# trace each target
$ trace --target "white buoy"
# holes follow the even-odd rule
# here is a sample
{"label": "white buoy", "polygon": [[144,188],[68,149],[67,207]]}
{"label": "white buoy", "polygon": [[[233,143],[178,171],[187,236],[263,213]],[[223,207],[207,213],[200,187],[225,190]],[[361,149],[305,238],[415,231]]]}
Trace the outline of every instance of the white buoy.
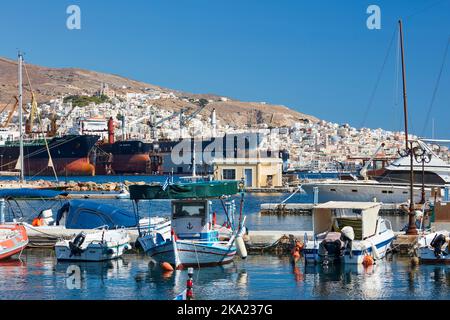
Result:
{"label": "white buoy", "polygon": [[371,242],[369,243],[371,243],[372,255],[375,260],[381,259],[380,258],[380,257],[377,249],[375,245]]}
{"label": "white buoy", "polygon": [[237,252],[242,259],[245,259],[247,256],[247,252],[244,241],[242,237],[243,236],[237,236],[235,241],[236,245]]}

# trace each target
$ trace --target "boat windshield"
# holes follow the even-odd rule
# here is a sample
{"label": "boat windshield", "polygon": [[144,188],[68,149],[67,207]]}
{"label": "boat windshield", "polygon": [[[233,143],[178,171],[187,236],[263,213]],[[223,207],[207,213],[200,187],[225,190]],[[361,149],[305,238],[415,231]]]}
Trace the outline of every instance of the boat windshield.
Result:
{"label": "boat windshield", "polygon": [[194,217],[202,217],[202,219],[205,215],[206,209],[206,202],[202,201],[182,202],[177,202],[179,201],[173,203],[173,218]]}

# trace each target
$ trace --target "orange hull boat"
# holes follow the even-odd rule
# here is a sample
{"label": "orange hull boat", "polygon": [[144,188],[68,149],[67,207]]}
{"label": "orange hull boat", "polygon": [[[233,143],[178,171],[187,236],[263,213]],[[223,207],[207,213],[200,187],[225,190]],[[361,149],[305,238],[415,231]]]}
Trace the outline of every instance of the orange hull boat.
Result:
{"label": "orange hull boat", "polygon": [[0,260],[5,259],[14,255],[20,252],[27,246],[28,242],[28,238],[25,227],[23,225],[15,224],[5,224],[0,226]]}

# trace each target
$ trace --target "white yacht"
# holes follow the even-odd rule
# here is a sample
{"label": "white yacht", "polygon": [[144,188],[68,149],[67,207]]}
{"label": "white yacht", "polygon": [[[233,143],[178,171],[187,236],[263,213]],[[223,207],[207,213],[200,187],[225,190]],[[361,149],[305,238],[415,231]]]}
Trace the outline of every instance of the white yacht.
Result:
{"label": "white yacht", "polygon": [[[302,184],[302,189],[309,195],[313,196],[315,188],[317,187],[318,197],[318,202],[322,203],[330,201],[377,201],[385,203],[401,203],[406,202],[410,199],[409,190],[409,182],[410,156],[397,158],[386,167],[380,175],[368,177],[362,171],[363,179],[345,180],[324,180]],[[438,157],[427,144],[422,141],[418,140],[417,143],[432,156],[429,163],[424,164],[425,197],[430,198],[432,187],[450,187],[450,165]],[[422,163],[414,159],[413,165],[414,175],[414,202],[420,202],[421,198],[422,174]]]}

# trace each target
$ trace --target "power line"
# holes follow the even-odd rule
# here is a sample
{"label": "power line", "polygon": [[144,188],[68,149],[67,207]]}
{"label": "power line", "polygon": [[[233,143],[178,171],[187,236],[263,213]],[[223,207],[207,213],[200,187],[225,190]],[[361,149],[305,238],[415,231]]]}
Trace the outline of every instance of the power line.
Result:
{"label": "power line", "polygon": [[376,82],[371,94],[363,117],[363,121],[361,123],[360,128],[364,127],[365,123],[366,123],[367,117],[372,106],[375,95],[376,92],[378,87],[385,67],[392,47],[394,38],[395,38],[396,30],[394,30],[386,53],[379,74],[378,74]]}
{"label": "power line", "polygon": [[449,36],[447,43],[444,53],[443,59],[440,68],[438,75],[433,92],[430,104],[427,113],[427,117],[426,115],[425,122],[420,136],[424,136],[426,128],[428,124],[429,120],[432,110],[435,99],[439,86],[443,70],[445,65],[446,59],[447,56],[450,43],[450,38]]}

